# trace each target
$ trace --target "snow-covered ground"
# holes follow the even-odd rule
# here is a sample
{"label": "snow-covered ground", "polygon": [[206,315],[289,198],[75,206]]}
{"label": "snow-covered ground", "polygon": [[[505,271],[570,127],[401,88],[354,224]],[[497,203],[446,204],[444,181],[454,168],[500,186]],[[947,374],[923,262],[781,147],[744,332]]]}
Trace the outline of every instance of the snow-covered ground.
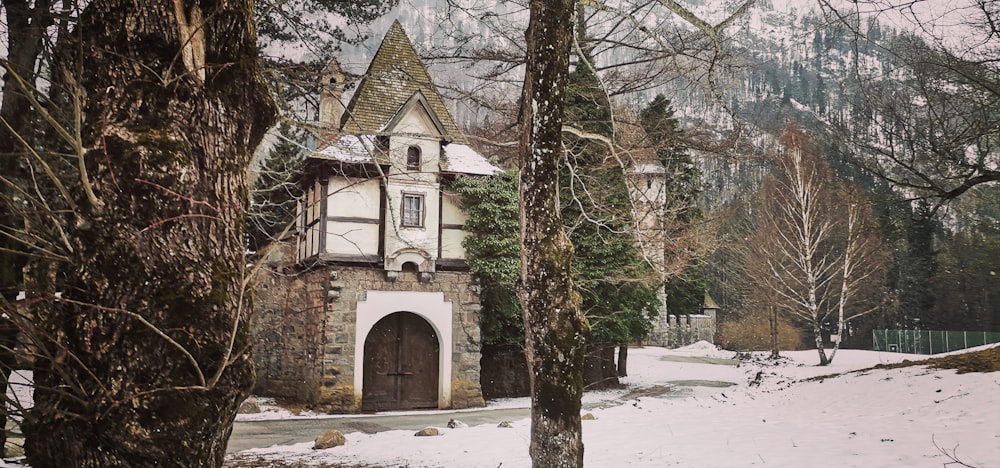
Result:
{"label": "snow-covered ground", "polygon": [[[630,387],[616,392],[588,393],[585,402],[604,405],[587,411],[596,419],[583,421],[586,466],[591,467],[684,467],[799,466],[826,467],[922,467],[965,466],[951,463],[957,459],[969,466],[988,467],[1000,464],[1000,373],[958,373],[921,366],[851,372],[876,365],[927,358],[922,356],[841,349],[831,367],[817,367],[816,351],[785,352],[779,364],[764,360],[762,354],[736,364],[695,362],[697,357],[728,359],[736,354],[701,343],[674,351],[653,347],[629,349],[629,377],[622,380]],[[388,431],[375,434],[349,433],[346,446],[312,451],[312,442],[244,451],[240,456],[310,464],[329,463],[418,467],[530,467],[528,452],[530,422],[526,419],[512,422],[510,429],[487,425],[450,429],[442,426],[438,437],[415,437],[413,431]],[[676,385],[681,381],[727,381],[737,385],[727,387]],[[666,385],[671,390],[657,396],[637,396],[643,388],[662,389]],[[504,406],[527,405],[527,399],[501,401]],[[837,373],[841,376],[810,379]]]}

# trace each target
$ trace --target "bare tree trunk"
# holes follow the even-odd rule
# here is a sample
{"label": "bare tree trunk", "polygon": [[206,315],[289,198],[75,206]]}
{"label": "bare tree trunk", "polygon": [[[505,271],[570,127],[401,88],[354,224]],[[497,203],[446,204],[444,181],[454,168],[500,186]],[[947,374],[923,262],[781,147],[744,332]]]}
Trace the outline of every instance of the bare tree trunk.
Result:
{"label": "bare tree trunk", "polygon": [[[33,91],[24,87],[35,83],[36,63],[40,57],[46,27],[52,23],[49,0],[3,0],[6,22],[7,60],[2,64],[3,76],[2,104],[0,102],[0,176],[7,182],[0,182],[0,245],[0,308],[0,373],[0,392],[6,392],[9,377],[17,361],[14,350],[20,331],[17,308],[13,303],[23,285],[22,270],[27,261],[28,248],[15,240],[23,226],[23,206],[18,204],[15,185],[21,185],[19,174],[23,173],[21,160],[26,150],[18,141],[22,138],[31,140],[32,127],[31,108],[26,94]],[[5,456],[7,412],[7,404],[0,404],[0,456]]]}
{"label": "bare tree trunk", "polygon": [[73,38],[61,39],[59,67],[71,92],[83,102],[82,165],[75,176],[71,214],[64,227],[72,249],[65,270],[64,297],[38,325],[50,340],[44,350],[53,357],[35,366],[35,407],[24,425],[26,457],[34,467],[183,466],[221,466],[236,410],[252,386],[253,372],[249,354],[246,299],[243,293],[244,257],[243,221],[248,195],[246,172],[250,157],[275,115],[259,72],[253,25],[253,0],[92,0],[82,12]]}
{"label": "bare tree trunk", "polygon": [[523,248],[520,297],[525,325],[526,353],[531,383],[532,407],[532,425],[530,451],[534,467],[583,467],[583,448],[580,415],[583,386],[583,365],[589,326],[580,308],[581,299],[572,280],[570,270],[573,248],[564,230],[559,207],[559,170],[565,160],[565,150],[562,145],[562,127],[564,99],[573,29],[574,0],[531,0],[530,21],[526,35],[527,63],[522,101],[522,123],[524,127],[521,156],[520,209]]}
{"label": "bare tree trunk", "polygon": [[628,344],[623,344],[619,346],[619,351],[617,361],[617,371],[619,377],[623,377],[627,376]]}
{"label": "bare tree trunk", "polygon": [[825,352],[823,343],[820,323],[817,321],[813,323],[813,330],[814,340],[820,359],[819,366],[827,366],[830,362]]}
{"label": "bare tree trunk", "polygon": [[773,305],[769,305],[768,309],[769,311],[770,335],[771,353],[770,358],[775,359],[780,358],[779,349],[779,328],[777,310]]}
{"label": "bare tree trunk", "polygon": [[[842,341],[846,324],[849,320],[876,310],[875,306],[850,316],[846,312],[848,301],[852,299],[863,282],[876,278],[881,270],[885,257],[879,253],[884,252],[878,242],[873,241],[869,230],[863,229],[869,217],[866,209],[861,206],[860,202],[851,202],[847,207],[846,225],[847,229],[845,248],[841,278],[841,287],[838,299],[837,339],[829,359],[831,363],[835,357]],[[845,198],[850,197],[859,197],[856,193],[848,191]]]}

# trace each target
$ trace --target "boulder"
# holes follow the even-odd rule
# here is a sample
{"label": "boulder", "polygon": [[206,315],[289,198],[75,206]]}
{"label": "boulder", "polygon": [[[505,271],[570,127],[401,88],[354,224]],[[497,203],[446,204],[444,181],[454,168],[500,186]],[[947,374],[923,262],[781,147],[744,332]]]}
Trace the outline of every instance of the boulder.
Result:
{"label": "boulder", "polygon": [[432,427],[428,427],[419,431],[414,434],[416,436],[436,436],[441,435],[437,428]]}
{"label": "boulder", "polygon": [[261,409],[259,405],[255,400],[251,399],[247,399],[242,403],[238,409],[238,414],[256,414],[261,412]]}
{"label": "boulder", "polygon": [[327,430],[315,439],[313,450],[321,450],[339,446],[345,445],[346,439],[344,435],[340,431],[334,430]]}

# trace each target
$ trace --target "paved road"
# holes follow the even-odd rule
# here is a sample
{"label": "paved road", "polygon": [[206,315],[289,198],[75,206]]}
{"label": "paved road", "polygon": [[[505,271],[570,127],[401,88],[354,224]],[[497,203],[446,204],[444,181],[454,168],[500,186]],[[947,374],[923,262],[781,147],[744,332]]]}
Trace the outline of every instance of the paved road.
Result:
{"label": "paved road", "polygon": [[[326,430],[335,429],[345,433],[360,432],[372,433],[390,430],[419,430],[429,426],[444,427],[452,417],[472,426],[484,424],[498,424],[503,421],[512,421],[530,417],[528,408],[509,408],[453,411],[417,411],[384,415],[339,415],[325,418],[251,421],[236,422],[228,446],[228,453],[236,452],[252,448],[292,444],[311,441]],[[729,382],[679,380],[666,383],[658,392],[647,392],[646,396],[676,397],[686,394],[680,387],[706,386],[711,387],[724,387],[736,384]],[[661,360],[722,365],[737,365],[737,360],[702,357],[662,356]],[[602,406],[615,402],[603,402],[584,405],[585,409]]]}
{"label": "paved road", "polygon": [[408,412],[404,414],[376,415],[348,415],[319,419],[305,419],[271,420],[236,422],[227,449],[230,453],[258,447],[266,447],[277,444],[285,445],[311,441],[326,430],[335,429],[345,433],[362,431],[370,433],[399,429],[416,431],[431,426],[444,428],[451,418],[457,419],[471,426],[483,424],[498,424],[503,421],[512,421],[529,417],[529,408],[515,408],[513,409],[491,409],[450,412],[444,411]]}

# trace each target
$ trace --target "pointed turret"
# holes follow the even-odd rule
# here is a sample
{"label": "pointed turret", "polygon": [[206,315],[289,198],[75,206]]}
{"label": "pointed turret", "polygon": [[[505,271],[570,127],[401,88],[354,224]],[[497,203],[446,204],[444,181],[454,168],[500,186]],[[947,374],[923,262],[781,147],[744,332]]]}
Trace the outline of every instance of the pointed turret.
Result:
{"label": "pointed turret", "polygon": [[398,20],[393,23],[372,60],[366,73],[341,120],[341,133],[361,135],[372,135],[384,132],[386,124],[392,121],[397,112],[419,92],[442,125],[445,139],[463,144],[467,142],[433,83],[424,65]]}

